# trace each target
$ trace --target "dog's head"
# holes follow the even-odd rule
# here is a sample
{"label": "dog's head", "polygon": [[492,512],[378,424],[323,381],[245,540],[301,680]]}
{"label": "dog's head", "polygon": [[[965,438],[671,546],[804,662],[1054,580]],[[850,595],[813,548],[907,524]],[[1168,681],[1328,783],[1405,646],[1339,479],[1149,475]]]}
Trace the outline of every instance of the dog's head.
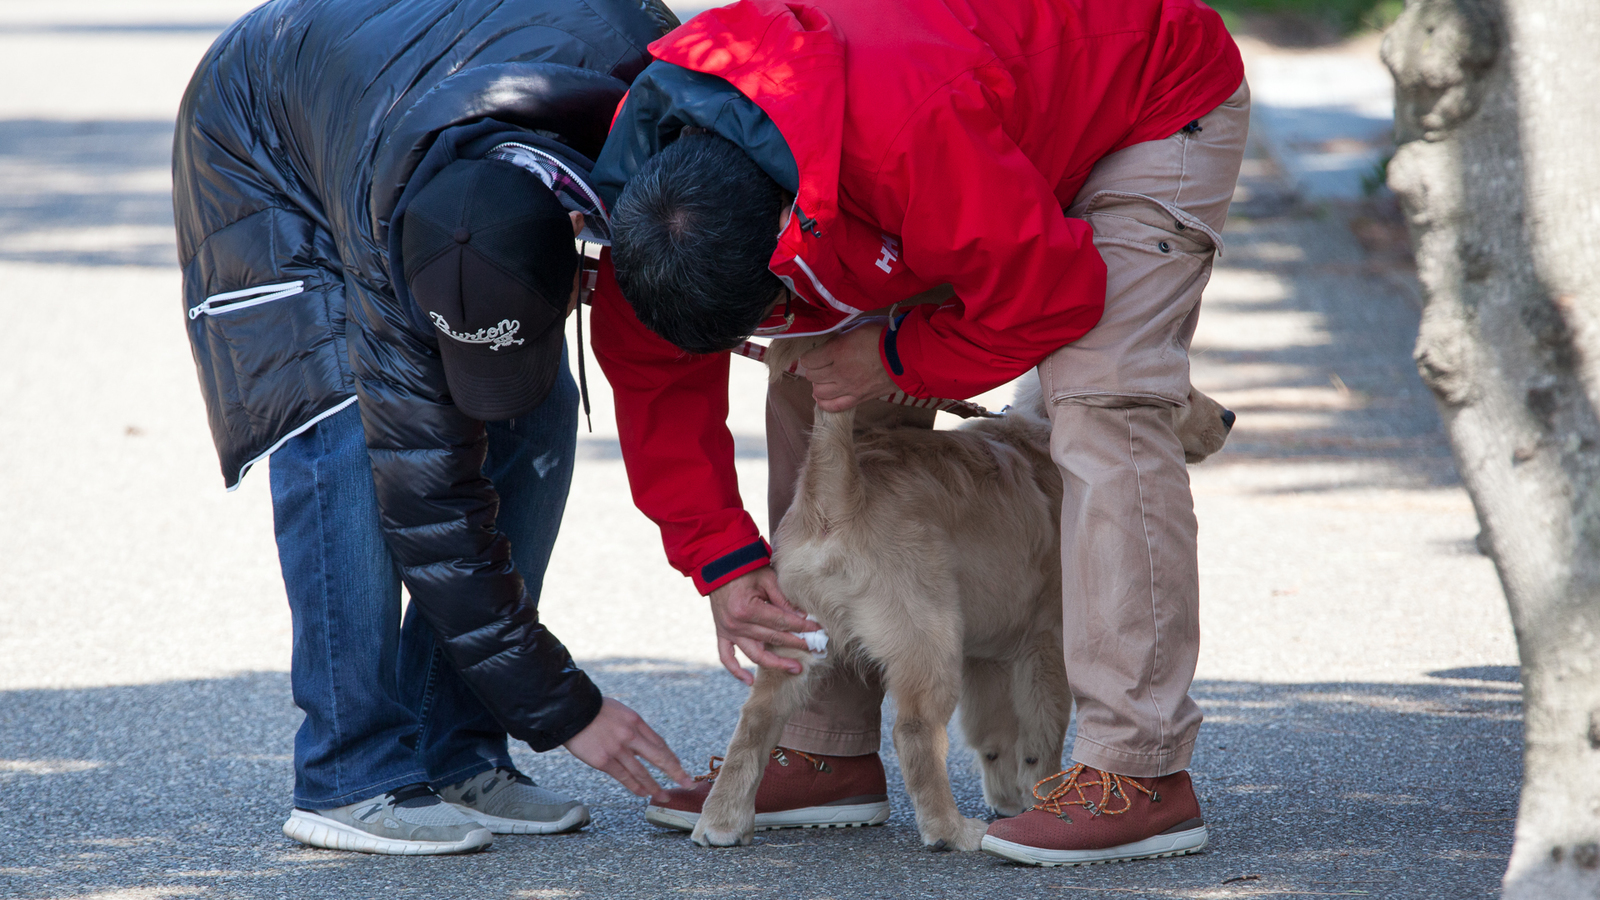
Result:
{"label": "dog's head", "polygon": [[1173,408],[1174,428],[1181,440],[1186,462],[1192,464],[1199,463],[1222,448],[1236,419],[1235,414],[1199,390],[1191,388],[1186,406]]}

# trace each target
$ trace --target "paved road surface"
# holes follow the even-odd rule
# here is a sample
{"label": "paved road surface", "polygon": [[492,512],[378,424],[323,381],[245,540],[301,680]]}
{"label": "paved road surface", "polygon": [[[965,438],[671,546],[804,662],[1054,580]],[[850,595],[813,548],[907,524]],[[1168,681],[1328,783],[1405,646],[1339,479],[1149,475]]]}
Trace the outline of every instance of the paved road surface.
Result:
{"label": "paved road surface", "polygon": [[[1260,148],[1249,163],[1196,344],[1195,381],[1241,414],[1228,449],[1192,473],[1201,522],[1204,646],[1196,692],[1209,717],[1192,767],[1215,839],[1195,858],[1083,869],[1027,870],[979,855],[931,854],[920,849],[896,774],[890,823],[867,831],[766,834],[749,850],[707,852],[643,822],[637,801],[561,752],[518,759],[541,782],[582,795],[595,808],[595,826],[575,836],[501,839],[488,855],[406,861],[303,849],[282,839],[295,711],[287,681],[289,624],[274,559],[266,478],[258,471],[233,495],[222,491],[181,326],[168,197],[170,123],[185,77],[218,29],[247,6],[234,0],[6,0],[0,13],[0,519],[0,897],[125,899],[354,896],[513,898],[736,896],[785,898],[1342,896],[1462,898],[1493,894],[1508,852],[1519,777],[1520,711],[1514,645],[1492,567],[1474,548],[1475,521],[1409,353],[1417,317],[1414,288],[1378,226],[1357,222],[1371,249],[1355,240],[1342,209],[1297,202]],[[570,508],[545,591],[544,614],[606,690],[644,711],[695,770],[726,741],[745,690],[717,668],[705,604],[666,566],[653,531],[629,504],[606,392],[598,385],[594,434],[585,433]],[[736,360],[735,415],[742,481],[759,519],[764,487],[759,370]],[[983,814],[970,754],[959,750],[950,764],[963,810]],[[1300,84],[1257,86],[1258,94],[1294,95]]]}

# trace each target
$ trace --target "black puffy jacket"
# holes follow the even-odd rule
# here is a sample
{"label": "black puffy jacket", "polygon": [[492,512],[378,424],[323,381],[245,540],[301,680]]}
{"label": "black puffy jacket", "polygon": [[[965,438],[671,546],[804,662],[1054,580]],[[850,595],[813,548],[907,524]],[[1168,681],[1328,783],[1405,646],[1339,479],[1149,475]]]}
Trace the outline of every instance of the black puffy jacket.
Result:
{"label": "black puffy jacket", "polygon": [[486,452],[485,427],[453,406],[439,360],[435,330],[399,291],[390,222],[412,191],[454,158],[477,156],[504,139],[535,140],[585,167],[597,155],[626,84],[650,61],[645,46],[677,23],[659,0],[272,0],[226,29],[203,59],[181,103],[174,145],[174,206],[189,334],[225,481],[231,490],[251,465],[312,424],[359,399],[386,536],[408,588],[456,667],[511,735],[542,751],[563,744],[597,715],[601,695],[558,640],[541,625],[495,523],[499,497],[481,471]]}

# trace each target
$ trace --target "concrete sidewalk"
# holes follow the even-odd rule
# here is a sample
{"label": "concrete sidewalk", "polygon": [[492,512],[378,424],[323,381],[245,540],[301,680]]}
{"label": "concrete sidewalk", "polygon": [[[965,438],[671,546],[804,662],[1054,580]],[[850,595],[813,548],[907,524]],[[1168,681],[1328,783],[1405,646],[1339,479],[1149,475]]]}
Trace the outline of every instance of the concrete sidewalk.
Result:
{"label": "concrete sidewalk", "polygon": [[1380,35],[1366,34],[1330,48],[1300,49],[1278,48],[1257,39],[1245,38],[1240,41],[1253,91],[1255,129],[1267,153],[1280,164],[1286,185],[1304,200],[1359,201],[1383,190],[1384,167],[1393,150],[1394,86],[1392,76],[1379,58]]}
{"label": "concrete sidewalk", "polygon": [[[490,853],[465,858],[395,859],[307,850],[282,839],[296,712],[287,689],[289,623],[276,566],[265,474],[255,472],[235,494],[223,493],[180,320],[168,193],[170,123],[183,82],[218,28],[251,4],[234,0],[66,1],[0,4],[0,251],[0,548],[0,897],[132,899],[354,896],[523,898],[729,896],[785,898],[1126,897],[1482,897],[1494,894],[1509,851],[1520,776],[1520,703],[1514,642],[1491,564],[1475,551],[1476,526],[1428,395],[1409,360],[1418,309],[1403,255],[1351,233],[1358,208],[1318,202],[1257,144],[1245,174],[1195,345],[1195,381],[1241,415],[1227,449],[1192,472],[1202,531],[1203,650],[1196,694],[1208,716],[1192,767],[1214,842],[1198,857],[1083,869],[1025,870],[982,855],[930,854],[920,847],[888,744],[894,814],[884,827],[857,831],[764,833],[750,849],[709,852],[643,822],[639,801],[562,752],[517,757],[535,779],[588,800],[596,823],[576,836],[500,839]],[[641,709],[696,772],[727,740],[745,691],[718,667],[705,603],[665,564],[654,529],[630,505],[604,383],[590,382],[597,402],[541,612],[608,692]],[[736,360],[733,421],[743,488],[759,521],[765,490],[759,367]],[[958,801],[967,815],[984,814],[974,765],[964,748],[951,756]],[[1274,96],[1274,76],[1252,68],[1258,98]]]}

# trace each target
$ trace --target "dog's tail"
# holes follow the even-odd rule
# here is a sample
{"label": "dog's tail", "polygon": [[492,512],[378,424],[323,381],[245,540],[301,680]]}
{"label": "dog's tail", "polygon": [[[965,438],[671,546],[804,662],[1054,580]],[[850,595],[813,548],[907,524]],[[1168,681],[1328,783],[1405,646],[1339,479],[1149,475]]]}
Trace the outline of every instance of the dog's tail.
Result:
{"label": "dog's tail", "polygon": [[857,516],[864,505],[863,481],[856,453],[853,432],[854,410],[832,413],[817,408],[815,412],[815,422],[810,438],[806,465],[801,474],[796,493],[797,502],[804,505],[809,524],[821,532]]}

